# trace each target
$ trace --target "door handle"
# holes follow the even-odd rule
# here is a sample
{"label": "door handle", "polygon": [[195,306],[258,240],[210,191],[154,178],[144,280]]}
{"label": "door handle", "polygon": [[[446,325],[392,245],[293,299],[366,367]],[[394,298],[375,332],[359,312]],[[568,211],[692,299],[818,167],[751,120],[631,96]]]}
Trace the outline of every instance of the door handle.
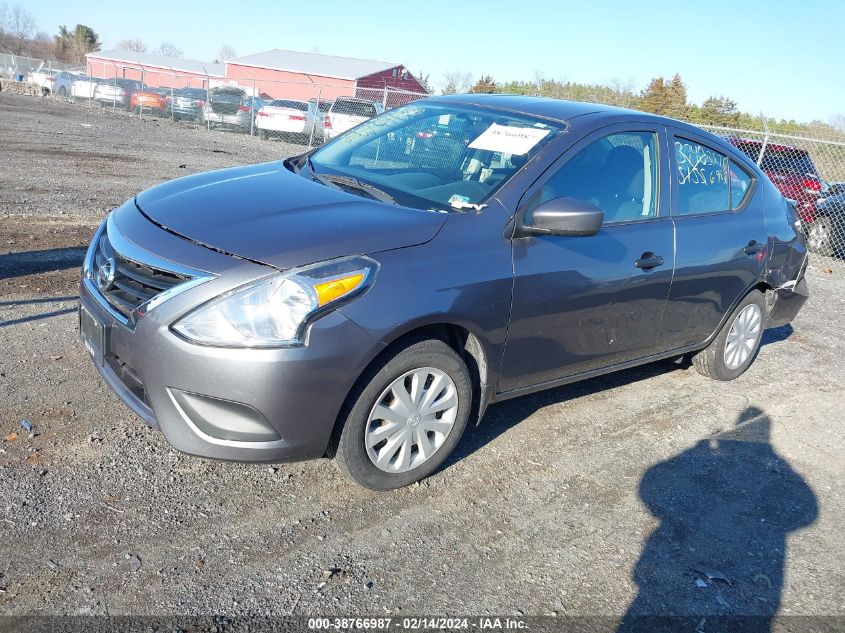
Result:
{"label": "door handle", "polygon": [[755,255],[763,250],[765,247],[763,244],[759,243],[752,239],[748,244],[743,250],[745,254],[750,256]]}
{"label": "door handle", "polygon": [[664,259],[662,256],[656,255],[650,252],[645,252],[641,257],[634,262],[634,265],[638,268],[646,270],[663,265]]}

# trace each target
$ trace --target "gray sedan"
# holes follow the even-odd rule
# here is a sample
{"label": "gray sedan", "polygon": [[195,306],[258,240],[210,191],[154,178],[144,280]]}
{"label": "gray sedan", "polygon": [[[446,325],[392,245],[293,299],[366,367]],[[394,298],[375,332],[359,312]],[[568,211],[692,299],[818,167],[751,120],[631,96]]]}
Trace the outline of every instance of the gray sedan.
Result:
{"label": "gray sedan", "polygon": [[179,450],[206,457],[267,463],[332,456],[344,474],[366,487],[383,490],[411,484],[442,466],[469,424],[480,423],[488,404],[664,358],[690,356],[701,374],[717,380],[734,380],[754,362],[765,328],[789,323],[806,300],[806,248],[793,209],[751,160],[717,137],[679,121],[597,105],[518,97],[474,95],[434,98],[409,104],[363,123],[320,148],[289,160],[200,174],[167,182],[141,193],[111,213],[97,231],[86,256],[80,290],[80,331],[97,369],[124,402]]}

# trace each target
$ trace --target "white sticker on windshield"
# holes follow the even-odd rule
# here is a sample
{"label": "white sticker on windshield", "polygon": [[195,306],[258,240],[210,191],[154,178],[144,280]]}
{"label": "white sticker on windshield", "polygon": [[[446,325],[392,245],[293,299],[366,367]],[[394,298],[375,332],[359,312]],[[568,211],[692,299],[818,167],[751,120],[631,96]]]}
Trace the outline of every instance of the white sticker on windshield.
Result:
{"label": "white sticker on windshield", "polygon": [[550,129],[539,129],[522,127],[504,126],[494,123],[470,144],[468,148],[506,153],[513,155],[523,155],[527,153],[549,133]]}

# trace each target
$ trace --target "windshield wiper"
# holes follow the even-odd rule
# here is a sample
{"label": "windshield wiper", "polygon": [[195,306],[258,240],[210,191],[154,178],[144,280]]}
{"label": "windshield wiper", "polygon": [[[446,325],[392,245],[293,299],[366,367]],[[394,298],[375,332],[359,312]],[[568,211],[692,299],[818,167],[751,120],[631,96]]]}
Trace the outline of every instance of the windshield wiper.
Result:
{"label": "windshield wiper", "polygon": [[335,174],[321,174],[316,172],[310,157],[305,161],[305,166],[313,179],[327,186],[343,190],[348,189],[353,189],[363,193],[369,197],[376,200],[394,205],[398,204],[394,198],[386,192],[375,186],[350,176]]}
{"label": "windshield wiper", "polygon": [[389,194],[381,189],[369,183],[361,181],[351,176],[328,174],[320,174],[319,177],[339,186],[354,189],[362,192],[370,197],[379,201],[391,204],[397,204],[396,200]]}

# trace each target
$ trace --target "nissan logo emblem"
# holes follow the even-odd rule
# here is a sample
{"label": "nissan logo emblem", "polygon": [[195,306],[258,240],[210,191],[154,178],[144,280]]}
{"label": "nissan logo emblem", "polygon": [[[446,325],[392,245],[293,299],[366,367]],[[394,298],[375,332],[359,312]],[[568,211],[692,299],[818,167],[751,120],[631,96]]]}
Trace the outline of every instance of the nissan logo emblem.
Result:
{"label": "nissan logo emblem", "polygon": [[97,271],[96,276],[96,283],[101,292],[107,292],[113,285],[116,274],[116,263],[114,259],[110,257],[104,261]]}

